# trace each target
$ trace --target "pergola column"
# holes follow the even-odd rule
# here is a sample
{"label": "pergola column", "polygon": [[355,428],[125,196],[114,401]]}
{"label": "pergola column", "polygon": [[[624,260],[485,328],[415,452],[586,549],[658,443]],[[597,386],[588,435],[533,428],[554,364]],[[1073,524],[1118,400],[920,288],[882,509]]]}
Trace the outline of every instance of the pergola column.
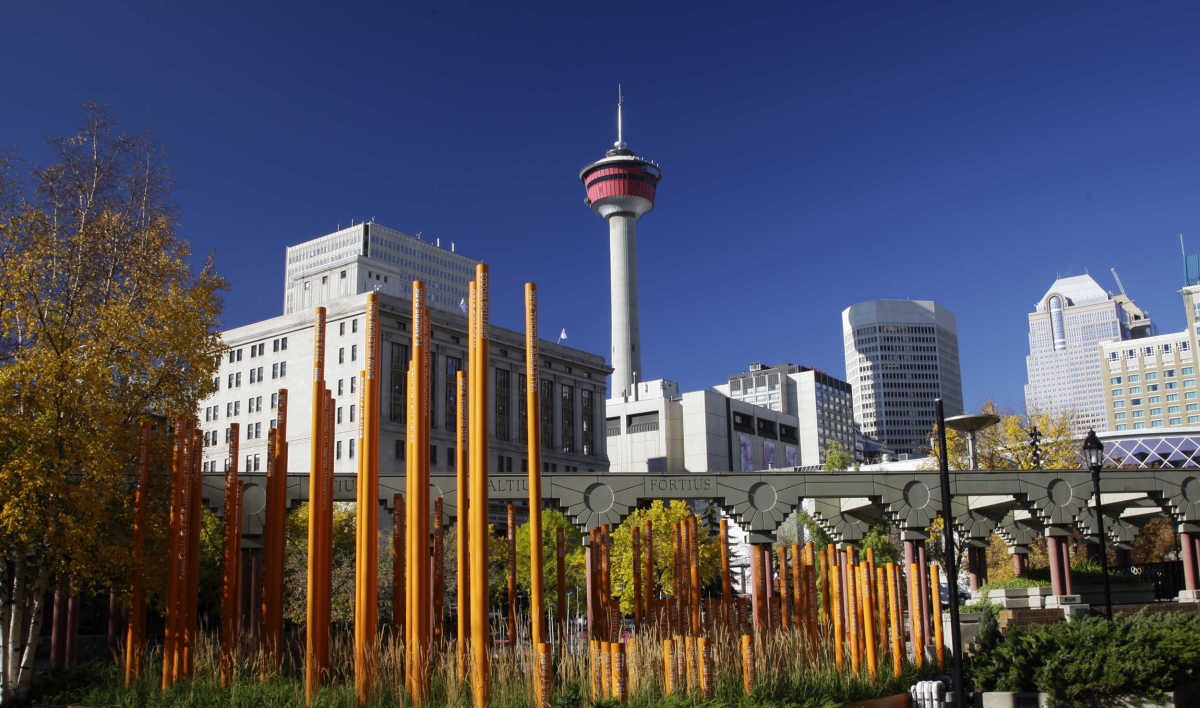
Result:
{"label": "pergola column", "polygon": [[1184,584],[1187,591],[1197,591],[1196,555],[1196,551],[1193,534],[1186,531],[1181,531],[1179,535],[1180,537],[1180,548],[1184,571]]}
{"label": "pergola column", "polygon": [[599,600],[599,581],[598,577],[599,567],[598,549],[594,539],[586,539],[585,549],[586,615],[588,639],[596,639],[600,637],[599,614],[601,606]]}
{"label": "pergola column", "polygon": [[977,591],[980,587],[988,582],[987,573],[986,548],[979,544],[983,542],[974,539],[968,541],[967,556],[967,565],[969,580],[969,588],[972,592]]}
{"label": "pergola column", "polygon": [[1028,558],[1030,550],[1028,546],[1018,545],[1010,547],[1010,551],[1013,571],[1015,577],[1023,577],[1028,567]]}
{"label": "pergola column", "polygon": [[1050,566],[1051,584],[1051,591],[1053,595],[1066,595],[1063,575],[1062,560],[1063,556],[1060,550],[1060,541],[1058,537],[1048,535],[1046,539],[1048,551],[1048,558]]}

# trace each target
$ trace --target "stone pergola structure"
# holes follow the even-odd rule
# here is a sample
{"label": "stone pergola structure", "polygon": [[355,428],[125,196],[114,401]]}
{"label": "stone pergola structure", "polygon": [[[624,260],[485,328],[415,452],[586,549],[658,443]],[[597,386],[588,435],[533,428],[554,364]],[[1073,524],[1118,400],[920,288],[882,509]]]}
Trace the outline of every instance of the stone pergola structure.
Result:
{"label": "stone pergola structure", "polygon": [[[925,567],[928,527],[941,511],[940,485],[937,471],[879,472],[774,470],[751,473],[625,474],[544,473],[541,483],[546,507],[560,509],[581,531],[621,523],[631,511],[656,499],[704,500],[718,504],[747,532],[751,545],[773,543],[777,527],[806,500],[813,500],[815,518],[838,544],[860,542],[872,524],[885,523],[895,529],[904,543],[906,565],[915,562]],[[1016,570],[1022,571],[1032,543],[1040,536],[1046,539],[1050,557],[1053,595],[1064,598],[1072,596],[1065,538],[1076,530],[1094,539],[1096,531],[1090,472],[1083,470],[980,470],[950,472],[950,484],[957,531],[968,547],[968,569],[974,582],[987,582],[982,552],[992,534],[997,532],[1008,545]],[[1198,599],[1197,556],[1200,544],[1200,471],[1172,469],[1136,470],[1104,470],[1101,479],[1106,534],[1118,550],[1127,548],[1141,526],[1155,516],[1170,516],[1180,533],[1187,599]],[[246,485],[242,533],[251,548],[262,531],[265,502],[265,474],[240,474]],[[489,500],[499,502],[529,500],[527,475],[490,475]],[[446,526],[457,516],[454,475],[432,475],[430,498],[442,498]],[[207,474],[204,479],[204,501],[219,514],[224,507],[224,474]],[[404,475],[380,475],[378,504],[390,510],[395,496],[406,488]],[[308,498],[308,474],[289,474],[288,507]],[[355,501],[355,477],[335,476],[334,501]]]}

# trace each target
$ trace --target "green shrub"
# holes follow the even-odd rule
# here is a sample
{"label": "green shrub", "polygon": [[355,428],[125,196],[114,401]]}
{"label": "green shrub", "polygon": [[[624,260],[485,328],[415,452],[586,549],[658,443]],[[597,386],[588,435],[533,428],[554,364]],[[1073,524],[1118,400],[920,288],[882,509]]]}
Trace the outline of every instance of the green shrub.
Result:
{"label": "green shrub", "polygon": [[1002,581],[990,582],[983,585],[978,589],[984,598],[989,591],[999,589],[1023,589],[1035,587],[1044,587],[1050,585],[1049,581],[1027,576],[1021,576]]}
{"label": "green shrub", "polygon": [[1200,675],[1200,616],[1181,613],[1159,613],[1148,615],[1144,613],[1116,617],[1111,623],[1104,618],[1094,617],[1067,623],[1013,628],[1002,636],[986,627],[982,627],[975,654],[970,658],[968,676],[977,691],[1039,691],[1049,694],[1052,705],[1104,705],[1113,703],[1118,697],[1131,696],[1154,700],[1179,686],[1194,682]]}

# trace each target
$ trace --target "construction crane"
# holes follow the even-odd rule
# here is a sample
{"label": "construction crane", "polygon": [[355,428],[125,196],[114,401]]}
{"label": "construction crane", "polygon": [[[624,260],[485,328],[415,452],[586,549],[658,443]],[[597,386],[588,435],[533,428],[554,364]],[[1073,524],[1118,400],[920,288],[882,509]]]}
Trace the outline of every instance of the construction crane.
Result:
{"label": "construction crane", "polygon": [[1128,297],[1126,291],[1120,278],[1114,266],[1110,270],[1120,290],[1122,296]]}

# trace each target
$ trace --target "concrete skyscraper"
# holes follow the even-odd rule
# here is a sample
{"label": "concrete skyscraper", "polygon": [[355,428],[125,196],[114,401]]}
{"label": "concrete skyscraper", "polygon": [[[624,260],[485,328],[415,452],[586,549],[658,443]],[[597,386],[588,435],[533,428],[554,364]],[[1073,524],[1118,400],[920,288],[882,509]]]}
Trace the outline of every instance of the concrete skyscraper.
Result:
{"label": "concrete skyscraper", "polygon": [[1111,296],[1089,274],[1056,279],[1029,314],[1029,349],[1025,395],[1027,411],[1045,413],[1055,417],[1070,416],[1072,434],[1083,436],[1090,428],[1100,432],[1107,430],[1105,390],[1109,383],[1104,378],[1100,354],[1102,344],[1143,337],[1151,332],[1151,320],[1125,295]]}
{"label": "concrete skyscraper", "polygon": [[653,208],[657,184],[663,172],[656,163],[636,155],[623,140],[620,99],[618,105],[618,136],[613,148],[607,151],[604,157],[582,169],[579,175],[587,190],[586,203],[609,223],[610,247],[611,360],[613,369],[610,396],[614,399],[631,396],[636,380],[644,377],[641,361],[637,291],[636,224],[640,217]]}
{"label": "concrete skyscraper", "polygon": [[855,422],[864,434],[879,439],[899,454],[922,455],[935,421],[935,399],[942,396],[947,417],[964,412],[955,314],[932,301],[883,299],[857,303],[843,311],[842,318],[847,381],[852,385]]}

